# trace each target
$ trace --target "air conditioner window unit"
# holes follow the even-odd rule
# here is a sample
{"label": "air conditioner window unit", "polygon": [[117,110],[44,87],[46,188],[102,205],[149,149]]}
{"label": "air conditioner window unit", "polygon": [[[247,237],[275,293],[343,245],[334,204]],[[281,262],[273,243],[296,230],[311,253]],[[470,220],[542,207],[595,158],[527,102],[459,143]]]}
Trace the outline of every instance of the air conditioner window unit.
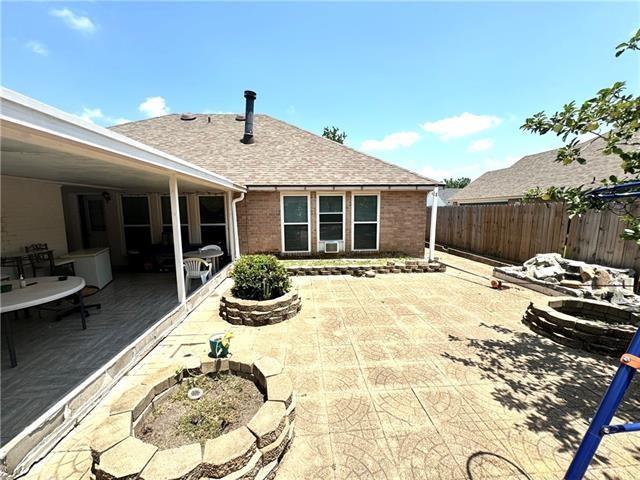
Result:
{"label": "air conditioner window unit", "polygon": [[338,253],[340,250],[340,242],[336,241],[326,241],[324,244],[324,252],[327,253]]}

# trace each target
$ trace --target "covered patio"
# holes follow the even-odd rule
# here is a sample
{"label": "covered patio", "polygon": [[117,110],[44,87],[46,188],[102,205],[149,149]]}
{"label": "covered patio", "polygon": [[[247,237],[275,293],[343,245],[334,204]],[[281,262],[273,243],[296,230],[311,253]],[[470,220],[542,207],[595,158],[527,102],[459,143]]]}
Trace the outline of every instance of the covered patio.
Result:
{"label": "covered patio", "polygon": [[[25,255],[25,246],[44,243],[57,261],[75,258],[75,275],[84,277],[78,259],[100,250],[108,261],[99,268],[107,271],[98,284],[88,278],[84,285],[97,285],[97,292],[84,302],[102,306],[90,311],[83,331],[78,311],[56,322],[56,312],[40,311],[40,306],[57,307],[59,302],[11,312],[3,305],[3,326],[10,321],[18,366],[11,368],[5,335],[2,344],[2,460],[13,469],[19,464],[28,465],[46,453],[63,433],[73,426],[136,361],[163,338],[221,279],[224,272],[208,276],[204,287],[199,280],[186,289],[183,265],[185,251],[210,242],[219,245],[227,262],[238,255],[233,194],[245,192],[243,187],[199,167],[11,91],[2,88],[0,126],[2,130],[2,257]],[[27,289],[37,290],[41,276],[61,274],[46,270],[34,278],[27,278]],[[6,267],[1,274],[14,278],[12,285],[18,290],[17,270]],[[32,277],[31,269],[24,268],[24,277]]]}

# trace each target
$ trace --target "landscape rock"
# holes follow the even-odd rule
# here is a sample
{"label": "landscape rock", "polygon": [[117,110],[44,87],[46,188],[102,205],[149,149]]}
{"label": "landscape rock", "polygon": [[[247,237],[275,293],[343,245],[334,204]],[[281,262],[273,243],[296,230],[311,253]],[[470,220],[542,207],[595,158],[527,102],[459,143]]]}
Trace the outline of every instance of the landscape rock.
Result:
{"label": "landscape rock", "polygon": [[607,271],[602,269],[595,270],[594,278],[593,282],[595,287],[599,288],[608,287],[611,283],[611,277]]}
{"label": "landscape rock", "polygon": [[564,279],[566,280],[562,280],[558,283],[562,286],[564,286],[570,288],[574,288],[578,289],[583,287],[583,283],[579,281],[575,280],[570,280]]}
{"label": "landscape rock", "polygon": [[516,283],[522,282],[526,287],[548,294],[558,293],[564,295],[611,302],[624,307],[627,311],[640,312],[640,296],[634,294],[635,271],[631,269],[608,267],[565,258],[556,253],[543,253],[536,256],[524,262],[522,266],[494,267],[494,275],[498,278]]}
{"label": "landscape rock", "polygon": [[583,282],[587,282],[591,280],[594,277],[595,273],[595,269],[589,266],[584,265],[586,266],[580,266],[579,270],[581,278]]}

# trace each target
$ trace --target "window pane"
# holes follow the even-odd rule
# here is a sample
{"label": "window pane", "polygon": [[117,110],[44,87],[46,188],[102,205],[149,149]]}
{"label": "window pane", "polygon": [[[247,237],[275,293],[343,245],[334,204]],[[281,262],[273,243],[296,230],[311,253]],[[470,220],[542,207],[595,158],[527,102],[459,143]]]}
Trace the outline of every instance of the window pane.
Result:
{"label": "window pane", "polygon": [[329,240],[342,240],[342,223],[334,224],[320,224],[320,240],[324,241]]}
{"label": "window pane", "polygon": [[319,221],[322,223],[341,223],[342,221],[342,214],[320,214]]}
{"label": "window pane", "polygon": [[227,253],[226,238],[226,226],[201,226],[201,241],[203,245],[216,245],[220,246],[225,254]]}
{"label": "window pane", "polygon": [[289,252],[298,251],[308,251],[308,229],[307,225],[284,225],[285,247],[285,251]]}
{"label": "window pane", "polygon": [[224,198],[223,196],[212,196],[208,197],[199,197],[200,220],[202,224],[213,223],[225,223]]}
{"label": "window pane", "polygon": [[[171,215],[170,197],[162,196],[161,198],[162,220],[162,224],[172,224]],[[180,218],[181,224],[188,224],[187,207],[187,198],[183,196],[179,196],[179,206]]]}
{"label": "window pane", "polygon": [[284,214],[284,223],[305,223],[308,221],[307,212],[307,203],[308,197],[304,196],[283,196]]}
{"label": "window pane", "polygon": [[371,195],[373,196],[354,196],[354,221],[377,221],[377,196]]}
{"label": "window pane", "polygon": [[359,250],[375,250],[376,248],[377,224],[354,224],[354,249]]}
{"label": "window pane", "polygon": [[[180,227],[182,243],[183,247],[189,246],[189,228],[186,224]],[[166,226],[162,228],[163,242],[166,237],[166,242],[173,245],[173,234],[171,226]]]}
{"label": "window pane", "polygon": [[151,245],[151,231],[150,227],[124,227],[125,236],[125,240],[126,246],[127,251],[132,250],[138,250],[143,249]]}
{"label": "window pane", "polygon": [[132,197],[122,196],[123,221],[125,225],[138,224],[144,224],[146,225],[150,223],[149,218],[149,211],[148,200],[146,196],[136,197]]}
{"label": "window pane", "polygon": [[342,200],[343,200],[342,196],[320,196],[319,199],[320,208],[319,211],[322,212],[343,212],[342,204]]}

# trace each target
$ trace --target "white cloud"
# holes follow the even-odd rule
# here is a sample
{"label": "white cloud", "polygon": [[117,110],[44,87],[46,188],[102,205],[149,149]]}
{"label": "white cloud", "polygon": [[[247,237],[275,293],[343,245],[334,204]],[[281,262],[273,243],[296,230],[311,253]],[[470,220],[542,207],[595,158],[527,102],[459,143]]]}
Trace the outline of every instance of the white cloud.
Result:
{"label": "white cloud", "polygon": [[386,136],[381,140],[365,140],[361,145],[361,150],[368,151],[387,151],[394,150],[401,147],[410,147],[420,139],[419,133],[407,131],[408,132],[398,132]]}
{"label": "white cloud", "polygon": [[131,120],[121,117],[111,117],[104,114],[100,108],[91,108],[83,107],[82,113],[75,115],[79,118],[97,125],[107,126],[114,125],[118,125],[123,123],[127,123]]}
{"label": "white cloud", "polygon": [[498,125],[502,122],[502,119],[496,116],[488,115],[477,115],[466,112],[460,115],[446,118],[437,121],[424,123],[420,126],[427,132],[434,133],[444,140],[452,138],[465,136],[483,131]]}
{"label": "white cloud", "polygon": [[166,102],[164,98],[160,96],[153,97],[148,97],[139,105],[138,109],[149,118],[165,115],[170,112],[170,108],[166,104]]}
{"label": "white cloud", "polygon": [[487,158],[480,162],[470,164],[460,165],[442,168],[436,168],[429,166],[424,167],[421,171],[423,175],[436,180],[442,180],[445,178],[469,177],[473,180],[488,171],[505,168],[509,167],[520,158],[511,155],[501,159]]}
{"label": "white cloud", "polygon": [[44,56],[48,56],[49,52],[48,48],[42,43],[34,40],[30,40],[26,45],[26,47],[35,53]]}
{"label": "white cloud", "polygon": [[490,149],[494,146],[494,142],[490,139],[481,139],[475,141],[471,143],[467,149],[467,151],[472,152],[477,152],[484,151]]}
{"label": "white cloud", "polygon": [[67,8],[63,8],[61,9],[53,9],[50,13],[54,16],[63,20],[68,27],[86,33],[94,33],[97,27],[89,17],[74,13],[73,11]]}

